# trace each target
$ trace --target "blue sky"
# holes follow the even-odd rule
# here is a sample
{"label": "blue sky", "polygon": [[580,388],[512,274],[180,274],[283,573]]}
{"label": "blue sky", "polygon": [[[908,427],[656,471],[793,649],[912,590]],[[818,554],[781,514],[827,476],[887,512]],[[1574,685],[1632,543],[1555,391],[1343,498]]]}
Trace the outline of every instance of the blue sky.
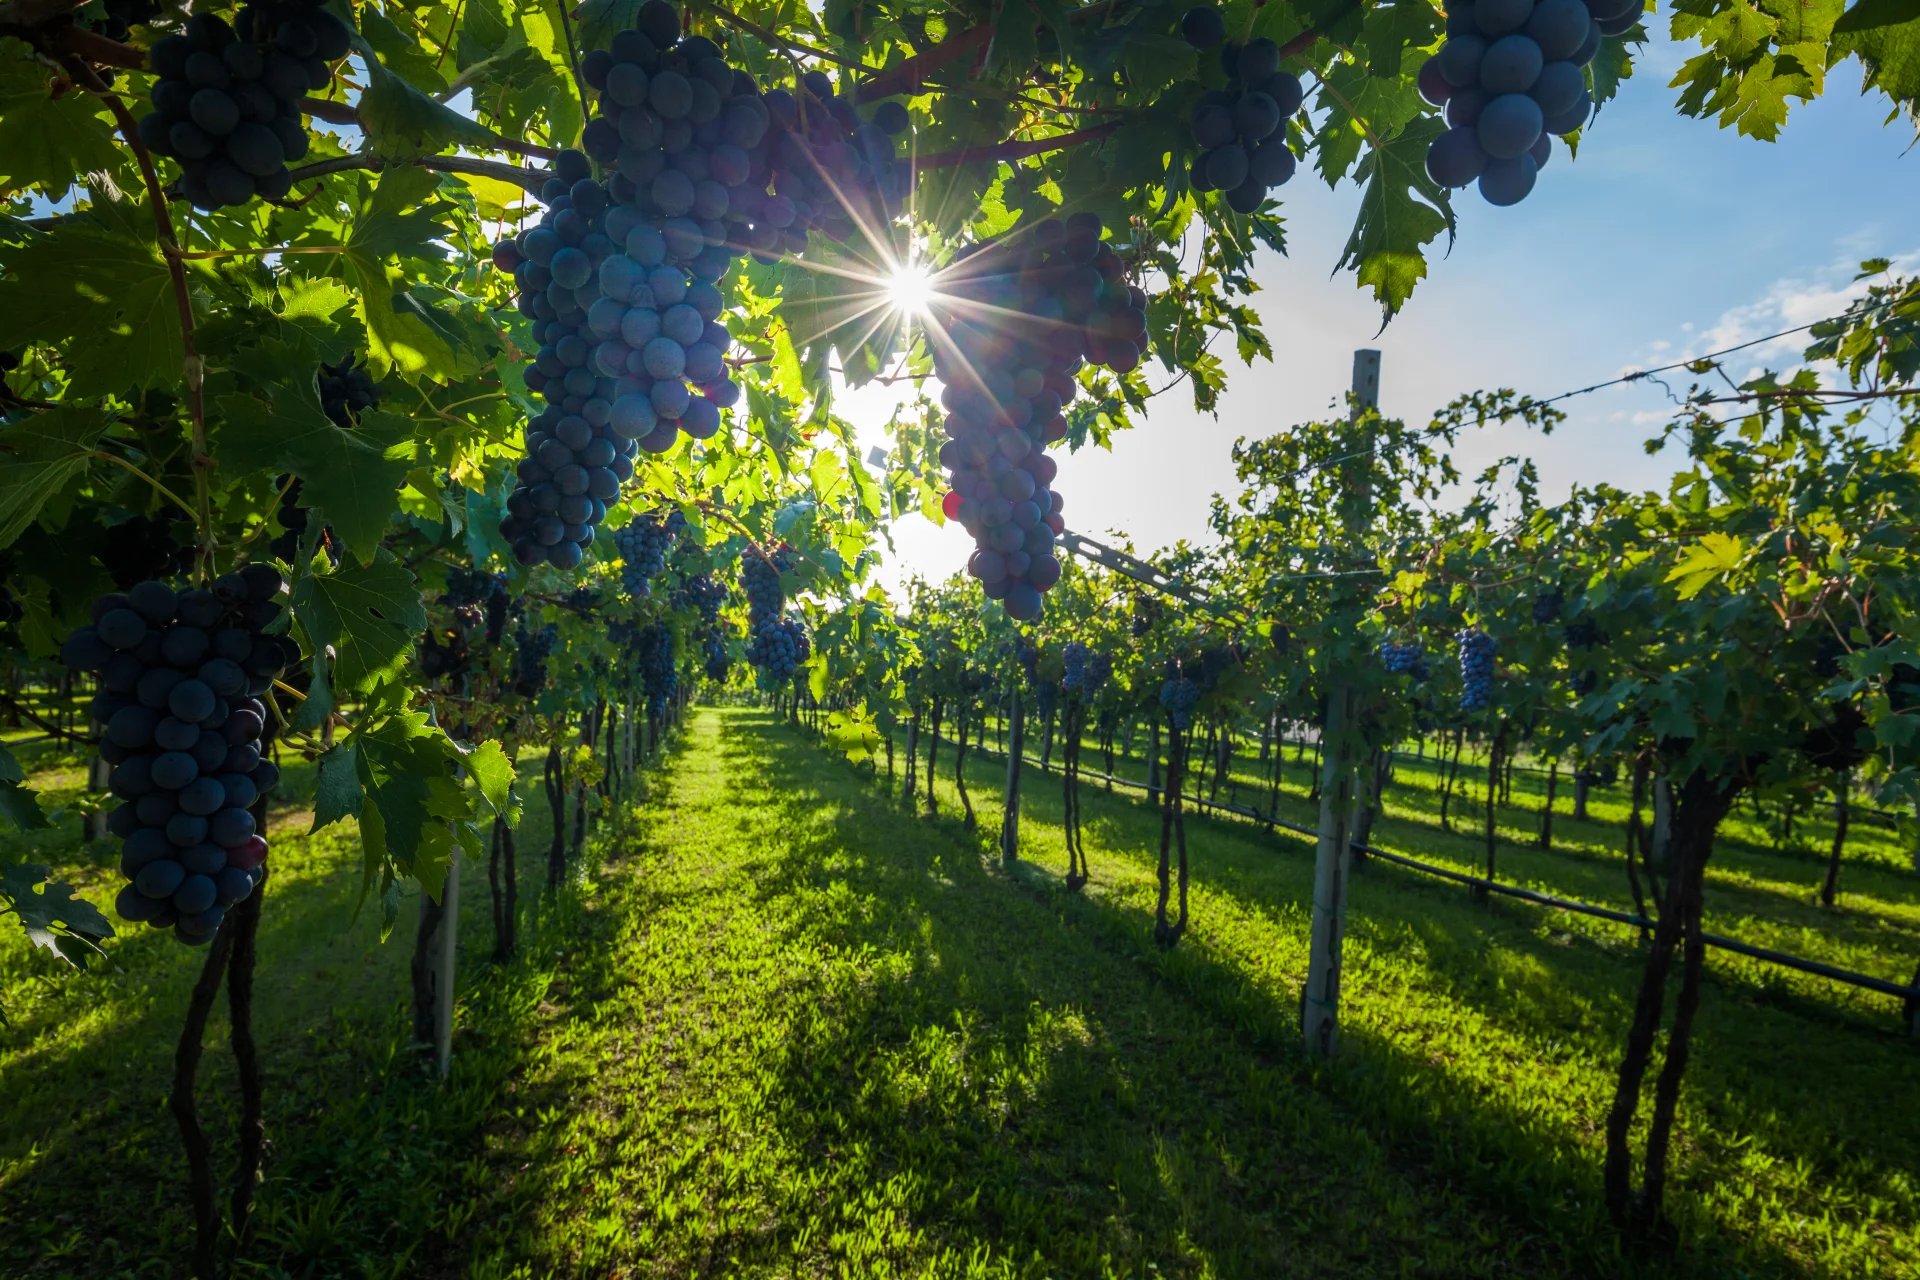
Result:
{"label": "blue sky", "polygon": [[[1117,436],[1112,450],[1061,455],[1059,481],[1069,526],[1091,534],[1122,531],[1143,551],[1204,536],[1210,495],[1233,489],[1231,442],[1323,416],[1347,388],[1353,348],[1372,346],[1383,352],[1382,409],[1417,422],[1463,390],[1507,386],[1544,396],[1785,329],[1838,311],[1861,258],[1886,255],[1920,268],[1920,154],[1907,123],[1887,123],[1887,99],[1860,96],[1857,63],[1836,68],[1823,98],[1795,110],[1778,142],[1764,143],[1677,113],[1668,83],[1687,51],[1664,40],[1645,49],[1636,74],[1589,128],[1577,162],[1554,154],[1530,198],[1510,209],[1491,208],[1470,191],[1455,200],[1461,230],[1449,256],[1431,259],[1428,278],[1382,334],[1377,307],[1347,274],[1330,275],[1352,223],[1357,190],[1330,190],[1305,171],[1282,191],[1289,253],[1267,255],[1254,273],[1263,291],[1253,299],[1275,349],[1274,363],[1232,368],[1218,418],[1196,413],[1182,390],[1157,399],[1140,427]],[[1658,485],[1671,464],[1644,456],[1639,444],[1667,419],[1661,389],[1642,382],[1566,401],[1569,420],[1549,438],[1502,426],[1465,436],[1457,457],[1463,468],[1515,452],[1536,458],[1549,500],[1576,480]],[[972,543],[958,526],[937,527],[916,518],[896,527],[897,554],[882,575],[889,583],[910,572],[941,578],[962,568]],[[1790,340],[1740,354],[1730,372],[1792,365],[1800,347]],[[862,424],[885,418],[884,396],[863,393],[840,406]]]}

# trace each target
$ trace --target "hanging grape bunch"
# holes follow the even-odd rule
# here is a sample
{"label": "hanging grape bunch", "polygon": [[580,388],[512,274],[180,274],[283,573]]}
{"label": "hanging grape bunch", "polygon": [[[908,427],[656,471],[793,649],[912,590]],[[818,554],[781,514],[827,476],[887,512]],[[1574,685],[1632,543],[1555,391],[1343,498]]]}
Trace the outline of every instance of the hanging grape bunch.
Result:
{"label": "hanging grape bunch", "polygon": [[1461,710],[1470,712],[1483,709],[1492,703],[1495,643],[1492,636],[1477,629],[1467,629],[1459,632],[1456,638],[1459,650],[1459,664],[1462,681]]}
{"label": "hanging grape bunch", "polygon": [[122,840],[121,871],[129,880],[115,902],[122,919],[174,928],[176,939],[196,946],[210,940],[229,908],[254,892],[268,847],[250,809],[278,782],[278,768],[261,757],[269,710],[260,699],[299,655],[291,639],[266,633],[281,615],[282,577],[270,564],[251,564],[216,581],[212,589],[179,590],[155,579],[96,599],[92,624],[69,635],[60,655],[68,667],[97,675],[100,686],[89,707],[101,728],[100,758],[111,766],[110,790],[122,801],[107,817],[108,830]]}
{"label": "hanging grape bunch", "polygon": [[800,624],[781,615],[785,599],[780,574],[790,567],[784,549],[777,549],[769,559],[750,549],[742,554],[742,580],[749,607],[747,659],[756,669],[763,687],[780,688],[808,656],[810,646]]}
{"label": "hanging grape bunch", "polygon": [[1091,655],[1087,668],[1083,692],[1089,696],[1095,694],[1107,684],[1113,673],[1113,659],[1103,652],[1096,652]]}
{"label": "hanging grape bunch", "polygon": [[688,578],[677,596],[679,604],[697,609],[703,631],[709,631],[718,626],[720,611],[726,600],[726,588],[706,572]]}
{"label": "hanging grape bunch", "polygon": [[622,583],[629,595],[639,599],[650,594],[650,582],[664,571],[668,552],[674,537],[685,528],[685,517],[675,509],[664,520],[653,514],[642,515],[614,534],[614,541],[622,561]]}
{"label": "hanging grape bunch", "polygon": [[510,675],[510,684],[515,693],[523,697],[534,697],[546,685],[548,660],[558,641],[557,625],[549,623],[536,630],[529,629],[523,619],[516,633],[516,648]]}
{"label": "hanging grape bunch", "polygon": [[677,693],[677,674],[672,630],[664,626],[652,626],[640,634],[638,660],[647,702],[647,714],[650,719],[659,719],[669,710]]}
{"label": "hanging grape bunch", "polygon": [[530,567],[545,563],[564,571],[578,567],[622,484],[631,478],[641,424],[614,421],[613,405],[623,393],[625,350],[592,338],[587,313],[600,299],[594,271],[616,252],[604,225],[608,206],[607,190],[592,179],[585,154],[562,150],[541,193],[548,206],[537,224],[494,246],[494,263],[515,275],[519,310],[531,319],[536,354],[524,377],[528,388],[547,402],[527,426],[516,488],[509,495],[501,529],[518,563]]}
{"label": "hanging grape bunch", "polygon": [[1201,696],[1200,686],[1185,675],[1177,663],[1169,663],[1167,676],[1159,692],[1159,700],[1175,729],[1185,732],[1191,728],[1193,713]]}
{"label": "hanging grape bunch", "polygon": [[1458,188],[1478,180],[1481,195],[1494,206],[1510,206],[1527,197],[1552,150],[1549,135],[1566,136],[1584,125],[1594,109],[1586,69],[1606,36],[1619,36],[1634,27],[1644,11],[1644,0],[1480,0],[1455,6],[1448,15],[1446,40],[1418,73],[1419,90],[1428,101],[1444,108],[1449,129],[1430,144],[1426,163],[1429,176],[1441,186]]}
{"label": "hanging grape bunch", "polygon": [[1082,692],[1086,688],[1089,651],[1084,642],[1070,641],[1064,647],[1062,653],[1063,672],[1061,682],[1062,689],[1070,695]]}
{"label": "hanging grape bunch", "polygon": [[703,640],[703,655],[705,672],[709,678],[717,682],[725,682],[730,670],[730,659],[725,636],[718,628],[707,633]]}
{"label": "hanging grape bunch", "polygon": [[1194,192],[1222,191],[1229,207],[1242,214],[1257,212],[1271,190],[1286,183],[1295,173],[1296,159],[1286,142],[1286,123],[1302,106],[1305,93],[1299,77],[1280,68],[1282,51],[1271,39],[1259,38],[1245,44],[1225,43],[1225,22],[1218,8],[1198,7],[1188,10],[1181,21],[1182,34],[1197,50],[1221,46],[1220,65],[1226,76],[1226,87],[1203,92],[1191,111],[1188,123],[1198,152],[1190,163],[1189,178]]}
{"label": "hanging grape bunch", "polygon": [[1080,388],[1075,375],[1088,362],[1125,374],[1138,366],[1147,346],[1146,295],[1127,282],[1123,260],[1105,241],[1099,217],[1083,211],[971,247],[936,279],[932,352],[950,439],[939,450],[952,488],[943,507],[977,542],[967,569],[1015,621],[1032,621],[1041,613],[1041,597],[1061,575],[1053,544],[1064,529],[1062,498],[1050,490],[1058,466],[1044,450],[1068,431],[1064,411]]}
{"label": "hanging grape bunch", "polygon": [[870,122],[860,120],[849,97],[835,94],[829,76],[813,69],[800,75],[797,92],[775,87],[763,96],[772,123],[765,149],[771,187],[745,206],[753,224],[747,242],[762,264],[805,251],[807,232],[816,230],[839,242],[861,233],[872,238],[899,214],[910,183],[909,169],[896,154],[894,138],[909,129],[910,116],[899,102],[881,103]]}
{"label": "hanging grape bunch", "polygon": [[313,3],[253,3],[242,8],[233,27],[213,14],[195,14],[181,33],[155,41],[148,62],[156,78],[150,94],[154,109],[138,123],[141,140],[153,154],[175,158],[181,165],[180,191],[196,208],[209,209],[243,205],[256,196],[276,200],[288,194],[292,180],[286,164],[304,156],[309,145],[300,110],[301,99],[331,83],[329,63],[348,55],[351,33],[341,20]]}
{"label": "hanging grape bunch", "polygon": [[1389,641],[1380,643],[1379,654],[1383,668],[1390,675],[1409,675],[1417,682],[1425,680],[1431,671],[1420,644],[1401,644]]}

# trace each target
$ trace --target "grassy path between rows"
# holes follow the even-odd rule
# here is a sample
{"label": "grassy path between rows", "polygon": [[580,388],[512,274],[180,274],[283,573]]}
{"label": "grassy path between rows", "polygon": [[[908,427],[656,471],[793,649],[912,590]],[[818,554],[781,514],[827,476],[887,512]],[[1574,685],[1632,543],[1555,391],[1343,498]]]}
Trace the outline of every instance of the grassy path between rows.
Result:
{"label": "grassy path between rows", "polygon": [[[475,1213],[471,1274],[1115,1276],[1522,1275],[1912,1275],[1920,1261],[1911,1233],[1920,1199],[1911,1171],[1920,1120],[1885,1108],[1911,1077],[1911,1047],[1806,1001],[1709,997],[1679,1141],[1678,1204],[1690,1244],[1682,1256],[1640,1269],[1617,1259],[1598,1209],[1598,1135],[1636,968],[1631,946],[1563,932],[1539,914],[1484,907],[1436,887],[1365,872],[1350,955],[1347,1053],[1336,1068],[1314,1068],[1295,1050],[1294,1002],[1304,957],[1308,865],[1245,825],[1195,822],[1195,933],[1171,954],[1148,942],[1155,815],[1137,802],[1088,794],[1085,807],[1096,889],[1068,895],[1048,867],[997,868],[962,824],[946,765],[940,817],[915,816],[803,733],[750,710],[698,712],[634,849],[610,863],[601,913],[618,935],[585,956],[553,1015],[523,1118],[499,1132],[497,1197]],[[1033,773],[1024,823],[1029,855],[1060,863],[1057,782]],[[997,797],[974,792],[983,830],[998,829]]]}
{"label": "grassy path between rows", "polygon": [[[1171,952],[1149,942],[1158,815],[1138,800],[1087,789],[1082,807],[1095,884],[1079,895],[1064,891],[1058,776],[1028,774],[1023,865],[1001,868],[982,835],[1000,824],[995,763],[972,770],[981,830],[961,825],[950,752],[942,752],[938,817],[911,811],[867,772],[759,709],[699,708],[565,893],[539,895],[540,806],[521,837],[523,896],[538,907],[512,964],[488,964],[484,877],[469,868],[454,1076],[440,1085],[404,1043],[406,927],[379,946],[377,903],[354,916],[351,833],[303,841],[297,770],[274,836],[280,866],[262,933],[261,1008],[273,1148],[247,1277],[1220,1277],[1920,1277],[1920,1110],[1911,1106],[1914,1046],[1856,1010],[1720,973],[1708,984],[1677,1136],[1674,1202],[1688,1243],[1678,1256],[1639,1266],[1618,1258],[1598,1206],[1599,1133],[1638,966],[1633,940],[1368,866],[1356,878],[1341,1059],[1318,1067],[1295,1047],[1312,860],[1300,846],[1241,822],[1192,819],[1193,931]],[[179,1159],[163,1104],[168,1060],[194,958],[161,937],[119,943],[115,968],[43,988],[20,953],[0,948],[0,995],[19,1019],[0,1047],[0,1276],[177,1276],[184,1245]],[[216,1057],[206,1079],[219,1141],[228,1073]]]}

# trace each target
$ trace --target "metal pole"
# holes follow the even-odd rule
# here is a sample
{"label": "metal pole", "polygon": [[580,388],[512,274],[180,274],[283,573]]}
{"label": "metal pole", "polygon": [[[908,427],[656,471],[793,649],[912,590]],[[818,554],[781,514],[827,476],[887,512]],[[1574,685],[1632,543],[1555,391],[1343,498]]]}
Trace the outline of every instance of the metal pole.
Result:
{"label": "metal pole", "polygon": [[444,1079],[450,1072],[458,925],[460,858],[457,846],[452,853],[443,892],[443,914],[440,923],[434,980],[436,1005],[435,1028],[438,1074]]}
{"label": "metal pole", "polygon": [[1004,861],[1010,863],[1018,860],[1019,828],[1019,802],[1024,741],[1024,717],[1020,690],[1016,684],[1011,696],[1010,709],[1009,743],[1007,749],[1007,776],[1005,788],[1005,804],[1001,837],[1001,849]]}
{"label": "metal pole", "polygon": [[[1317,1056],[1330,1056],[1336,1044],[1355,776],[1356,744],[1351,741],[1355,694],[1341,673],[1327,665],[1327,717],[1322,736],[1323,752],[1308,974],[1302,996],[1302,1029],[1308,1052]],[[1352,374],[1352,414],[1356,422],[1378,404],[1381,355],[1377,350],[1358,350],[1354,355]],[[1368,429],[1364,448],[1353,452],[1361,467],[1356,478],[1361,497],[1352,509],[1354,527],[1347,531],[1354,546],[1361,544],[1371,512],[1369,485],[1373,437]],[[1337,583],[1334,589],[1337,597],[1351,590]]]}

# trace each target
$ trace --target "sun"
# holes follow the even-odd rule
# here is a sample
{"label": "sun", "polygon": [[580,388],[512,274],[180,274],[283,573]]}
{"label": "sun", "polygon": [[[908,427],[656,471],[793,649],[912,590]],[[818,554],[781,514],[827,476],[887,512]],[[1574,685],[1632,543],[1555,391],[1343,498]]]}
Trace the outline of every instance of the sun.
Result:
{"label": "sun", "polygon": [[910,317],[924,315],[933,297],[934,289],[931,275],[923,265],[917,262],[905,262],[894,268],[886,283],[886,289],[891,305],[897,312]]}

